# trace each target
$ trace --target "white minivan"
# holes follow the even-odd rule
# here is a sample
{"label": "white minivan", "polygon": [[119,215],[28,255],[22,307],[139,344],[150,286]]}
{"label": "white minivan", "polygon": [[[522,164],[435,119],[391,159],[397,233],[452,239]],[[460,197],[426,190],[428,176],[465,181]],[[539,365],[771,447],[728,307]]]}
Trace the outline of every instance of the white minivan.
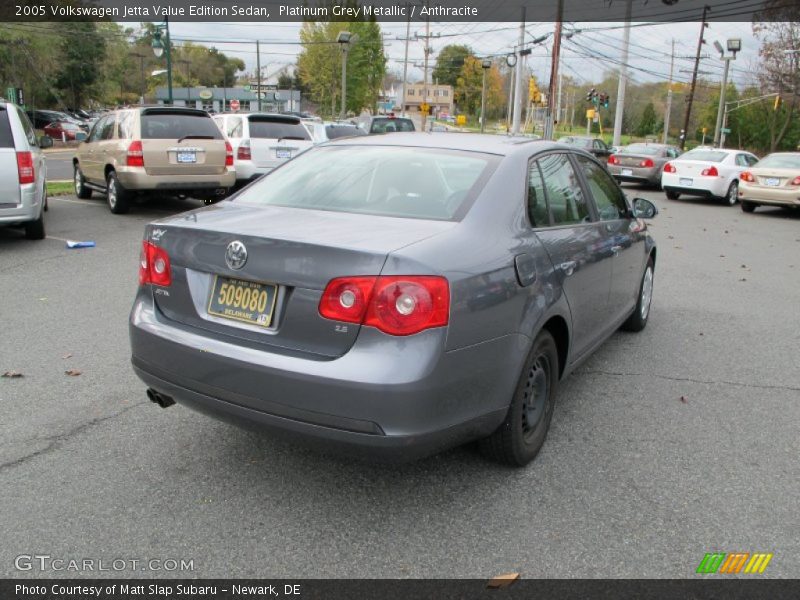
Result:
{"label": "white minivan", "polygon": [[264,113],[227,113],[215,115],[214,120],[230,141],[233,151],[237,188],[265,174],[281,164],[313,146],[314,141],[298,116]]}
{"label": "white minivan", "polygon": [[46,163],[42,149],[53,145],[52,138],[45,136],[38,140],[35,131],[26,114],[16,105],[0,98],[0,225],[22,225],[25,229],[25,234],[28,239],[38,240],[45,238],[44,212],[47,208],[46,175]]}

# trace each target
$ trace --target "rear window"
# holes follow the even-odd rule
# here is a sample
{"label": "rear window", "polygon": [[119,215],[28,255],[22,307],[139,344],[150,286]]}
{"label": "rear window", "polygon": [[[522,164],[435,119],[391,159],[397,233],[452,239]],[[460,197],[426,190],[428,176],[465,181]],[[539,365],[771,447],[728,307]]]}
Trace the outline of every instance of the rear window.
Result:
{"label": "rear window", "polygon": [[589,138],[579,138],[567,136],[559,139],[558,142],[582,148],[591,148],[593,140]]}
{"label": "rear window", "polygon": [[15,146],[14,140],[10,125],[8,113],[5,107],[0,107],[0,148],[14,148]]}
{"label": "rear window", "polygon": [[800,169],[800,154],[773,154],[765,157],[756,164],[757,167],[762,168],[774,168],[781,169],[785,168],[790,169]]}
{"label": "rear window", "polygon": [[206,113],[196,112],[161,111],[156,110],[143,113],[141,117],[141,139],[177,139],[189,136],[197,138],[218,139],[223,139],[222,134],[211,118]]}
{"label": "rear window", "polygon": [[410,119],[400,118],[377,118],[372,121],[370,132],[373,133],[409,132],[416,131],[413,123]]}
{"label": "rear window", "polygon": [[320,146],[289,161],[240,193],[236,200],[247,203],[286,206],[339,212],[441,220],[456,220],[464,215],[470,199],[477,193],[498,159],[491,155],[435,149],[371,146]]}
{"label": "rear window", "polygon": [[680,160],[691,160],[713,162],[720,162],[726,158],[727,153],[717,151],[699,150],[690,151],[680,156]]}
{"label": "rear window", "polygon": [[249,120],[250,138],[281,139],[311,140],[311,136],[305,126],[293,120],[282,120],[266,118],[250,117]]}
{"label": "rear window", "polygon": [[622,149],[622,153],[652,156],[656,156],[660,155],[662,151],[661,147],[643,144],[632,144]]}
{"label": "rear window", "polygon": [[327,135],[329,139],[334,139],[351,136],[365,135],[364,131],[355,126],[327,126],[326,129]]}

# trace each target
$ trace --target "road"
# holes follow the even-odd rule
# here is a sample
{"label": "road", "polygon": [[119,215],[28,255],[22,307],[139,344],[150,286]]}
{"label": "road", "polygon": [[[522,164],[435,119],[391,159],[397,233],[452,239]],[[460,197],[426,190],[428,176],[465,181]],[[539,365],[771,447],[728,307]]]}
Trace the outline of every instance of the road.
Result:
{"label": "road", "polygon": [[[52,198],[47,216],[48,240],[30,243],[16,230],[0,229],[4,291],[0,371],[19,370],[24,378],[0,380],[0,531],[0,576],[78,576],[73,572],[16,571],[15,556],[40,553],[67,559],[193,559],[192,577],[487,577],[514,570],[526,577],[692,577],[706,551],[775,553],[764,576],[796,577],[800,570],[800,460],[800,376],[796,355],[800,342],[800,215],[765,209],[752,215],[708,201],[666,201],[660,192],[628,190],[656,201],[662,210],[651,226],[659,244],[653,312],[647,329],[639,334],[618,333],[562,385],[550,435],[540,455],[527,469],[507,469],[485,460],[470,446],[399,468],[358,462],[299,447],[218,422],[179,406],[164,410],[151,403],[130,368],[126,321],[137,283],[137,262],[143,225],[153,218],[200,205],[194,201],[142,205],[125,216],[112,216],[101,199]],[[103,576],[175,576],[176,572],[126,570]],[[66,250],[64,239],[96,240],[96,249]]]}
{"label": "road", "polygon": [[73,174],[72,159],[75,153],[75,149],[68,149],[46,152],[47,176],[49,181],[70,180],[73,178]]}

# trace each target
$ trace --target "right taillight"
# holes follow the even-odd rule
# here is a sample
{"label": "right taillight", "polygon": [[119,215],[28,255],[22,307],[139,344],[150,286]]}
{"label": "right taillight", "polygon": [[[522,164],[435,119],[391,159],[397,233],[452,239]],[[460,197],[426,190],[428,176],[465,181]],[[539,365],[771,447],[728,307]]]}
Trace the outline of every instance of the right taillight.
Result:
{"label": "right taillight", "polygon": [[671,163],[667,162],[663,167],[663,171],[669,173],[675,173],[676,169]]}
{"label": "right taillight", "polygon": [[320,301],[319,312],[324,318],[372,326],[385,333],[397,336],[411,335],[427,329],[448,325],[450,301],[448,281],[440,276],[363,276],[336,278],[329,282]]}
{"label": "right taillight", "polygon": [[171,268],[169,256],[165,250],[146,240],[142,242],[142,249],[140,254],[139,275],[139,285],[151,284],[166,287],[171,285]]}
{"label": "right taillight", "polygon": [[250,140],[242,140],[242,141],[237,149],[237,160],[251,160],[252,158]]}
{"label": "right taillight", "polygon": [[35,176],[33,160],[33,156],[31,152],[27,151],[21,151],[16,153],[18,172],[19,184],[29,184],[35,182]]}
{"label": "right taillight", "polygon": [[142,142],[139,140],[133,140],[130,144],[127,150],[126,159],[126,165],[130,167],[144,167],[144,162]]}
{"label": "right taillight", "polygon": [[620,163],[620,162],[617,156],[612,154],[613,155],[610,155],[607,161],[608,164],[617,165]]}
{"label": "right taillight", "polygon": [[796,176],[790,183],[790,185],[796,186],[800,186],[800,176]]}
{"label": "right taillight", "polygon": [[231,144],[225,139],[225,152],[226,150],[225,159],[225,166],[234,166],[233,151]]}
{"label": "right taillight", "polygon": [[754,182],[755,180],[754,176],[749,172],[745,171],[740,174],[740,179],[741,181],[750,182]]}

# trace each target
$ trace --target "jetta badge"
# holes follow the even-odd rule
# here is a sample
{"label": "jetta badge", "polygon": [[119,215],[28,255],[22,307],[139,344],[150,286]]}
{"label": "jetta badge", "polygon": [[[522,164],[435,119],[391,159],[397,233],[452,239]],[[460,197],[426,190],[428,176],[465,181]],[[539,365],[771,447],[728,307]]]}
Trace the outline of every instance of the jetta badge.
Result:
{"label": "jetta badge", "polygon": [[225,260],[229,268],[236,270],[241,269],[245,264],[247,260],[247,250],[244,244],[240,240],[235,240],[228,244],[225,255]]}

